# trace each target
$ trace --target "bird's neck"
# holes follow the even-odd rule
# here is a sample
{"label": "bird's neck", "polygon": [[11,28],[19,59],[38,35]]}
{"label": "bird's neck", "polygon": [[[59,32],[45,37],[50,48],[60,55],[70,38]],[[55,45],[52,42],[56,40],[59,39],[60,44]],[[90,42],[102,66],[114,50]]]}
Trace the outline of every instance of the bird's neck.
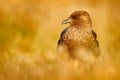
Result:
{"label": "bird's neck", "polygon": [[79,29],[87,28],[91,28],[92,26],[92,25],[91,21],[81,21],[79,22],[72,22],[70,25],[70,26],[75,27]]}
{"label": "bird's neck", "polygon": [[85,23],[78,23],[77,25],[75,24],[70,25],[72,29],[73,28],[76,28],[80,30],[83,30],[88,29],[88,30],[92,29],[92,25],[88,23],[87,24]]}

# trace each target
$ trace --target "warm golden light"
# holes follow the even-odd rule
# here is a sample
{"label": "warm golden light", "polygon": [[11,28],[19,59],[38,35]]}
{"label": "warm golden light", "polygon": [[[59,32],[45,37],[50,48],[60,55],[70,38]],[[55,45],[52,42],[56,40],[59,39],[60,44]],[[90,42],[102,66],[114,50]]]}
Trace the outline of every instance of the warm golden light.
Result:
{"label": "warm golden light", "polygon": [[[52,0],[47,0],[49,1],[43,0],[4,0],[0,1],[0,80],[118,80],[120,79],[119,74],[120,76],[120,33],[119,29],[120,23],[120,15],[119,17],[120,11],[120,1],[108,0],[89,0],[91,1],[85,0],[58,0],[60,1]],[[92,69],[88,70],[83,66],[81,65],[79,68],[73,67],[73,63],[68,62],[60,59],[59,58],[56,51],[57,42],[60,34],[63,29],[69,25],[61,25],[62,20],[68,18],[70,14],[77,10],[82,10],[86,11],[90,14],[92,21],[92,25],[98,36],[98,40],[100,44],[101,51],[101,55],[98,60],[97,64],[94,64]]]}

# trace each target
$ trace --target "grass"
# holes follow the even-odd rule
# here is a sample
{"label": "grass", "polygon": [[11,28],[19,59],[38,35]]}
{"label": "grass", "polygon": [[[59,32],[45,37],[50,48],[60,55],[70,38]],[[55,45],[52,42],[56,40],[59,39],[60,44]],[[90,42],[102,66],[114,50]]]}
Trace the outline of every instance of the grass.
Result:
{"label": "grass", "polygon": [[[0,9],[0,80],[120,80],[120,49],[120,35],[119,28],[120,24],[119,23],[120,19],[119,14],[120,13],[118,3],[111,0],[107,2],[103,0],[99,1],[92,0],[91,2],[74,0],[68,1],[60,1],[56,2],[55,0],[49,1],[38,0],[32,1],[34,0],[26,1],[19,0],[17,1],[11,0],[9,1],[5,0],[0,3],[1,4]],[[87,69],[86,66],[81,65],[80,67],[74,67],[72,62],[68,62],[61,59],[57,54],[56,49],[57,41],[61,32],[67,25],[61,25],[61,21],[69,16],[74,10],[85,10],[89,12],[91,16],[93,23],[93,28],[96,32],[98,34],[98,38],[100,45],[101,51],[101,55],[98,60],[96,64],[93,65],[93,68]],[[111,9],[113,10],[111,13]]]}

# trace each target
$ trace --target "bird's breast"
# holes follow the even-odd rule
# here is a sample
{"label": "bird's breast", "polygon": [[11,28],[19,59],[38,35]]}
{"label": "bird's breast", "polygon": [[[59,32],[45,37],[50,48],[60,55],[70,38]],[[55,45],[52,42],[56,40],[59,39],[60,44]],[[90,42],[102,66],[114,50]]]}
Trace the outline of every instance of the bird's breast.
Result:
{"label": "bird's breast", "polygon": [[90,42],[92,38],[91,34],[86,30],[79,30],[76,28],[70,28],[69,30],[68,28],[68,32],[67,30],[65,37],[64,35],[64,40],[68,47],[72,48],[79,47],[89,47]]}

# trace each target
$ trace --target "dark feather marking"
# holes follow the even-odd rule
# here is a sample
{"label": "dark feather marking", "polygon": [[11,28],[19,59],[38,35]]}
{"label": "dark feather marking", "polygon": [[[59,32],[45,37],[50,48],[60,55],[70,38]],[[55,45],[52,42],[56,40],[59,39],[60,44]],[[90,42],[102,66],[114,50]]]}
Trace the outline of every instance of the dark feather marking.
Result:
{"label": "dark feather marking", "polygon": [[94,30],[92,30],[93,38],[94,36],[95,41],[99,47],[98,39],[97,41],[96,37],[97,39],[97,35]]}
{"label": "dark feather marking", "polygon": [[59,42],[58,40],[58,45],[59,45],[63,42],[63,38],[67,31],[68,27],[64,29],[61,34],[60,37]]}
{"label": "dark feather marking", "polygon": [[63,37],[67,31],[68,27],[66,28],[62,31],[62,32],[60,37],[63,38]]}
{"label": "dark feather marking", "polygon": [[93,33],[94,38],[97,38],[97,34],[93,31],[95,30],[92,30],[92,35]]}

